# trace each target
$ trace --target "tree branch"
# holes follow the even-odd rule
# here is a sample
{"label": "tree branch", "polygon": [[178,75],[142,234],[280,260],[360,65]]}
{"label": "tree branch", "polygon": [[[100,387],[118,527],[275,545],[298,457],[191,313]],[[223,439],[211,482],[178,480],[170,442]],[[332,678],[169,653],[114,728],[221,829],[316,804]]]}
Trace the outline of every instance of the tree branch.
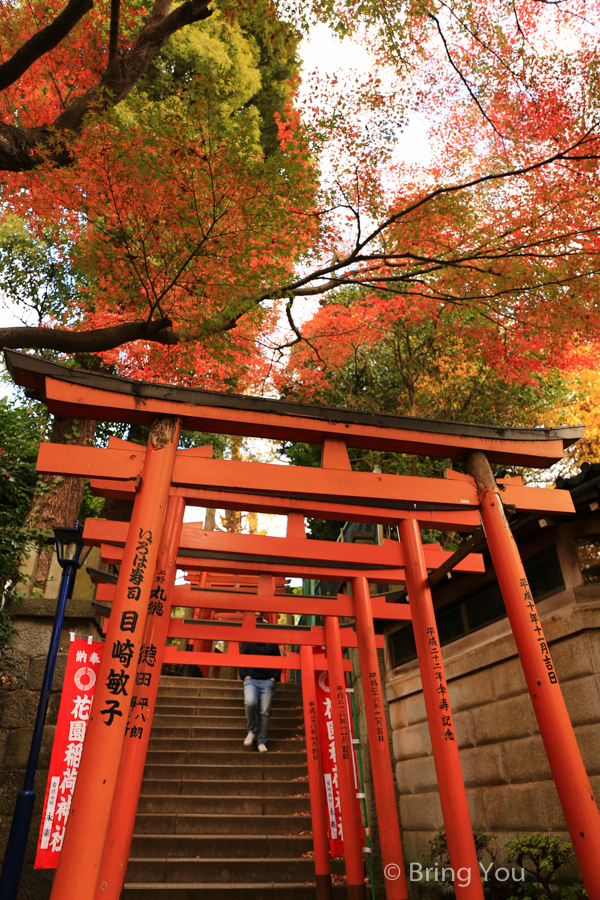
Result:
{"label": "tree branch", "polygon": [[429,13],[429,16],[435,23],[446,52],[447,57],[451,65],[462,81],[471,97],[474,101],[483,117],[486,119],[493,129],[500,137],[505,138],[490,117],[486,113],[481,104],[462,72],[455,63],[453,59],[438,19],[435,15]]}
{"label": "tree branch", "polygon": [[[67,106],[52,123],[37,128],[27,129],[0,122],[0,170],[17,172],[33,170],[46,159],[41,151],[46,147],[54,147],[61,132],[65,138],[81,130],[86,117],[90,112],[100,113],[118,104],[131,92],[170,36],[190,24],[208,18],[213,12],[207,8],[211,0],[188,0],[170,12],[171,0],[157,0],[148,21],[127,53],[119,61],[116,72],[107,70],[99,82]],[[57,167],[70,165],[72,161],[68,139],[60,147],[51,150],[50,157]]]}
{"label": "tree branch", "polygon": [[67,6],[52,22],[30,37],[16,52],[11,58],[0,65],[0,90],[4,90],[12,84],[28,70],[35,61],[56,47],[71,31],[75,26],[93,7],[93,0],[69,0]]}
{"label": "tree branch", "polygon": [[72,331],[43,327],[12,327],[0,329],[0,346],[11,349],[46,349],[69,353],[89,353],[106,351],[136,340],[144,340],[164,344],[179,344],[179,337],[171,327],[171,319],[164,318],[153,322],[138,321],[87,331]]}
{"label": "tree branch", "polygon": [[119,75],[119,38],[120,16],[120,0],[111,0],[111,14],[109,34],[109,42],[107,66],[107,72],[115,75]]}

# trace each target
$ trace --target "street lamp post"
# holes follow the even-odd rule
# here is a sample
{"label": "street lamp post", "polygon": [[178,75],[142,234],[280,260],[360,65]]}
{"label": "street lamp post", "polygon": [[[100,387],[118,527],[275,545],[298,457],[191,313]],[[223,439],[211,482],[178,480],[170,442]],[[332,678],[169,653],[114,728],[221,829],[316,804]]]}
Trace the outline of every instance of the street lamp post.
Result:
{"label": "street lamp post", "polygon": [[40,753],[47,702],[52,683],[67,600],[74,572],[82,566],[87,556],[87,552],[82,558],[83,536],[81,526],[70,528],[54,528],[56,555],[62,570],[62,575],[57,606],[30,750],[23,788],[17,798],[0,880],[0,897],[4,900],[16,900],[18,891],[35,801],[34,783]]}

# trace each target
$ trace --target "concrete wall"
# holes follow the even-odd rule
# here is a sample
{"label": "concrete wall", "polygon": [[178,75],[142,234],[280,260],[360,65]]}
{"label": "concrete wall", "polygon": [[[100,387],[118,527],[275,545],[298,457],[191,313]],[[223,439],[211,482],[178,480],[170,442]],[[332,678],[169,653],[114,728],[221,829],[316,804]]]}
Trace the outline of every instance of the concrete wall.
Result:
{"label": "concrete wall", "polygon": [[[22,604],[11,604],[10,611],[19,634],[16,645],[23,662],[23,683],[16,688],[0,687],[0,860],[4,858],[16,797],[22,788],[33,732],[52,629],[60,579],[60,567],[53,561],[44,598],[24,594]],[[99,632],[91,603],[95,589],[84,567],[78,573],[66,611],[52,687],[47,707],[42,748],[35,784],[36,802],[18,900],[45,900],[50,896],[52,870],[32,870],[41,818],[41,813],[68,652],[69,632],[98,638]],[[88,559],[90,565],[99,568],[97,550],[93,550]]]}
{"label": "concrete wall", "polygon": [[[503,619],[442,648],[462,767],[473,824],[480,825],[497,837],[498,844],[529,831],[565,833],[565,824],[507,618]],[[596,797],[600,796],[600,585],[594,584],[566,590],[537,603],[566,703]],[[443,825],[420,678],[416,661],[391,671],[388,658],[386,685],[392,728],[401,825],[407,858],[416,859],[425,855],[427,843]]]}

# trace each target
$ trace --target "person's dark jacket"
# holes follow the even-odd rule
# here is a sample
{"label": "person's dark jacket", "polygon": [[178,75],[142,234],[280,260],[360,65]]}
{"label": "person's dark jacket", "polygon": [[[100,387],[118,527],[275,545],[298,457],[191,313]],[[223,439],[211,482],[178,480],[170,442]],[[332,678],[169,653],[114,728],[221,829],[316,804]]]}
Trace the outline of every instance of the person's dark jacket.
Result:
{"label": "person's dark jacket", "polygon": [[[248,676],[254,679],[261,680],[267,680],[273,678],[276,682],[280,681],[282,669],[272,669],[248,667],[242,667],[239,669],[240,677],[243,681]],[[248,642],[244,644],[240,654],[281,657],[279,645],[274,644],[269,644]]]}

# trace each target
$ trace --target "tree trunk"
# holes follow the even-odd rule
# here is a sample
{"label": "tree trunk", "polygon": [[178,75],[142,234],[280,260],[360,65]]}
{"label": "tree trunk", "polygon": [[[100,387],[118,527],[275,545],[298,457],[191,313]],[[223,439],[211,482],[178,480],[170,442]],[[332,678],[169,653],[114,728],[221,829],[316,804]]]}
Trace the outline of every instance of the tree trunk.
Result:
{"label": "tree trunk", "polygon": [[[220,525],[227,533],[241,533],[242,529],[242,512],[235,510],[225,510],[223,515],[220,518]],[[229,439],[230,449],[230,459],[238,461],[243,459],[241,451],[243,442],[243,438],[238,436],[234,436]]]}
{"label": "tree trunk", "polygon": [[[131,520],[134,501],[129,499],[109,498],[105,499],[102,507],[101,518],[111,521],[128,522]],[[150,430],[148,426],[134,424],[130,426],[127,436],[128,441],[140,444],[141,447],[146,448]]]}
{"label": "tree trunk", "polygon": [[[28,515],[28,521],[39,528],[50,529],[54,526],[64,526],[71,527],[76,524],[82,501],[85,479],[65,476],[41,475],[43,491],[35,500]],[[64,444],[92,445],[96,426],[95,420],[75,419],[64,416],[54,416],[51,443]],[[35,587],[44,591],[49,572],[51,557],[51,549],[41,552],[34,575]]]}

